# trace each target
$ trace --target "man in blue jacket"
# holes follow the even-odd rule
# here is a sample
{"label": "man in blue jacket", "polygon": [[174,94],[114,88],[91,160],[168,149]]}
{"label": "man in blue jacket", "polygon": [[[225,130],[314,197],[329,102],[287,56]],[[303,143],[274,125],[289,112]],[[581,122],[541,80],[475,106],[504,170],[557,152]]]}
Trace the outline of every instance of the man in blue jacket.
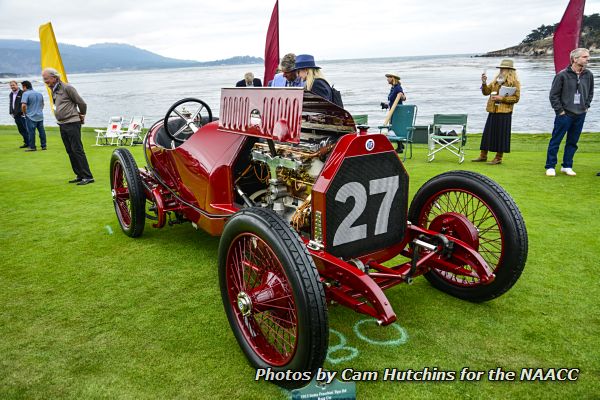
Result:
{"label": "man in blue jacket", "polygon": [[21,100],[22,113],[25,117],[26,125],[29,137],[28,140],[28,144],[29,148],[24,151],[36,151],[35,131],[37,130],[40,138],[40,142],[42,150],[46,150],[46,135],[43,122],[43,114],[44,100],[42,94],[34,90],[31,83],[28,81],[23,81],[22,86],[24,91]]}
{"label": "man in blue jacket", "polygon": [[576,172],[572,168],[574,155],[578,147],[577,143],[581,134],[586,114],[591,104],[593,98],[594,84],[593,73],[586,68],[589,60],[590,54],[586,48],[577,48],[570,52],[571,65],[557,74],[553,81],[549,96],[550,102],[556,114],[552,136],[548,146],[546,165],[546,176],[556,176],[555,166],[557,162],[557,155],[563,136],[567,135],[561,171],[570,176],[575,176]]}

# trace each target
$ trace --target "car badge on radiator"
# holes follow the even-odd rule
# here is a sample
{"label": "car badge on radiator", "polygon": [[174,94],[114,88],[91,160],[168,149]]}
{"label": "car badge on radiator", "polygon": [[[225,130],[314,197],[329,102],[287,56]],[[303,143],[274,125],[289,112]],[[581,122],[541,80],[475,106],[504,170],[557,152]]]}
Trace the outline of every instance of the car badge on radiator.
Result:
{"label": "car badge on radiator", "polygon": [[259,127],[262,125],[262,119],[260,113],[260,111],[256,109],[253,109],[250,114],[250,125],[251,125]]}
{"label": "car badge on radiator", "polygon": [[368,139],[365,144],[365,147],[367,151],[372,151],[374,149],[375,145],[375,143],[373,139]]}

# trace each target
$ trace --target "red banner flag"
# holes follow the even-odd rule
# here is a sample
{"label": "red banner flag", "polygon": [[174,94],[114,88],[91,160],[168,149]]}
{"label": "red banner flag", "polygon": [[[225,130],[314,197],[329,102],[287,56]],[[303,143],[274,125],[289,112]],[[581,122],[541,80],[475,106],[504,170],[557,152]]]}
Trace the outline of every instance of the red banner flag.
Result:
{"label": "red banner flag", "polygon": [[585,4],[585,0],[570,0],[565,12],[555,31],[553,41],[555,69],[556,73],[567,67],[570,63],[569,55],[572,50],[579,47],[579,41]]}
{"label": "red banner flag", "polygon": [[278,4],[278,0],[276,0],[274,8],[271,17],[266,37],[265,52],[265,56],[264,60],[265,66],[263,85],[266,87],[269,81],[273,80],[276,70],[279,64],[279,27]]}

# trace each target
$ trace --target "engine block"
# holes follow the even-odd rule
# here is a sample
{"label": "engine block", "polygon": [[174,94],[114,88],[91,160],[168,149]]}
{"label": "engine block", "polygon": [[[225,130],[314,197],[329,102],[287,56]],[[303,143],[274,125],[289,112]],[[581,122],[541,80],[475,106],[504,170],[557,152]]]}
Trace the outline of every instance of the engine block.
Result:
{"label": "engine block", "polygon": [[267,143],[259,142],[255,143],[251,153],[252,162],[268,169],[268,187],[262,197],[261,205],[272,209],[287,220],[299,231],[305,228],[309,232],[310,218],[310,196],[312,188],[324,165],[324,161],[335,145],[328,138],[324,139],[320,138],[313,139],[309,138],[301,141],[298,145],[284,144],[275,145],[275,156],[271,151]]}

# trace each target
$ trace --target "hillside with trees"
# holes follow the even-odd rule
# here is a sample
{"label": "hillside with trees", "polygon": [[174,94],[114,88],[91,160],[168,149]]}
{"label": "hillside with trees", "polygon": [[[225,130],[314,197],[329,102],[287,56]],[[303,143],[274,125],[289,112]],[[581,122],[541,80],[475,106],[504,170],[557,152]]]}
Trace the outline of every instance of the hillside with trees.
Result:
{"label": "hillside with trees", "polygon": [[[523,40],[519,45],[500,50],[492,51],[485,54],[482,56],[544,56],[553,54],[553,35],[559,23],[548,25],[543,25],[531,31]],[[591,15],[583,17],[582,30],[580,40],[580,46],[590,49],[591,53],[600,53],[600,14],[596,13]]]}
{"label": "hillside with trees", "polygon": [[[95,44],[85,47],[60,43],[59,47],[65,68],[70,73],[130,70],[144,70],[151,69],[197,67],[223,65],[258,64],[263,63],[263,59],[258,57],[244,56],[238,56],[220,60],[202,62],[169,58],[127,44],[111,43]],[[23,76],[40,72],[40,45],[38,41],[0,39],[0,77],[6,77]]]}

